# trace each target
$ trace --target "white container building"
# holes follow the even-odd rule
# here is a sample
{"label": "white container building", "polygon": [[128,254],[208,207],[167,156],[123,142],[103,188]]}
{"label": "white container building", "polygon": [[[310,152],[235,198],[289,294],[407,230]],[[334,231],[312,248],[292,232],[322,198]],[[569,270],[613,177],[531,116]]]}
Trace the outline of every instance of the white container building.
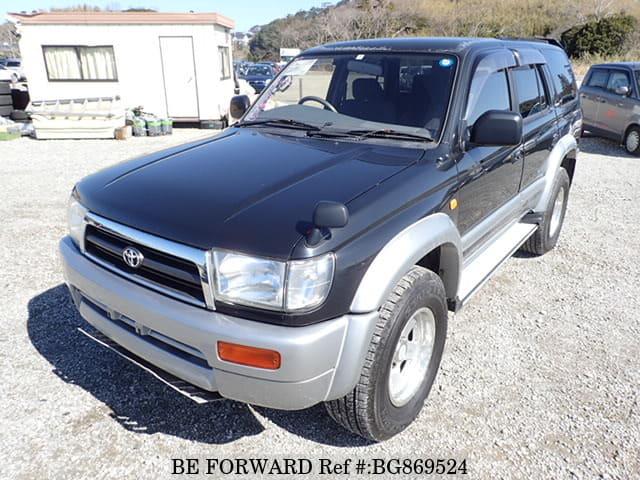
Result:
{"label": "white container building", "polygon": [[53,12],[29,14],[10,13],[9,18],[16,24],[20,37],[19,44],[31,98],[35,101],[119,96],[124,107],[142,106],[146,111],[178,121],[208,121],[228,118],[229,102],[234,93],[234,81],[231,55],[233,20],[216,13],[105,12]]}

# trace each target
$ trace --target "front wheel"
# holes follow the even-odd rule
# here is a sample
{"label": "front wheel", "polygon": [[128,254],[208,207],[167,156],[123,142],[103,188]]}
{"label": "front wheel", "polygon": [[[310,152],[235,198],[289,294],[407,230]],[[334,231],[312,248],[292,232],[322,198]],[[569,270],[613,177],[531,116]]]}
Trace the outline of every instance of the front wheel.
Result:
{"label": "front wheel", "polygon": [[388,439],[405,429],[418,415],[432,387],[443,353],[447,327],[447,311],[443,284],[437,274],[415,265],[398,283],[380,310],[380,315],[367,354],[359,380],[354,390],[342,398],[324,403],[329,415],[342,426],[363,437],[377,441]]}

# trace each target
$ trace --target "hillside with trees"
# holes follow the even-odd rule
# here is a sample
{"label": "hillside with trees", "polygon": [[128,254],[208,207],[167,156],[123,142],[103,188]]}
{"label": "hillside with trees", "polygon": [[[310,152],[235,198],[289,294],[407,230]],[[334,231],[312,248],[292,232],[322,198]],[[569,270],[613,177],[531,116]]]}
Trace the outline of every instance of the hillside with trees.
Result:
{"label": "hillside with trees", "polygon": [[481,37],[511,36],[528,37],[552,37],[563,41],[573,58],[625,56],[640,58],[640,0],[343,0],[337,4],[298,12],[263,26],[250,43],[251,56],[256,60],[277,59],[280,47],[302,49],[329,42],[380,37],[419,36],[458,36]]}

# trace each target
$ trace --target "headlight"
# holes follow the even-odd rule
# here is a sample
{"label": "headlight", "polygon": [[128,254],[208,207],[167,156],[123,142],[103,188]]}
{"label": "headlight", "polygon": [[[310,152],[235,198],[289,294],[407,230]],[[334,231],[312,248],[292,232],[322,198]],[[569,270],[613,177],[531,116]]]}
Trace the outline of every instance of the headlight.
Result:
{"label": "headlight", "polygon": [[264,307],[272,309],[281,309],[283,304],[283,282],[286,263],[266,259],[250,257],[245,255],[221,251],[213,251],[215,266],[215,297],[225,301],[253,306]]}
{"label": "headlight", "polygon": [[83,238],[85,226],[85,216],[88,211],[77,199],[75,195],[75,189],[69,198],[67,216],[69,234],[78,247],[80,248],[83,243]]}
{"label": "headlight", "polygon": [[296,311],[309,309],[320,304],[326,299],[332,283],[335,259],[333,253],[315,258],[305,260],[286,262],[254,257],[226,251],[213,251],[215,277],[214,292],[215,298],[227,302],[276,310]]}

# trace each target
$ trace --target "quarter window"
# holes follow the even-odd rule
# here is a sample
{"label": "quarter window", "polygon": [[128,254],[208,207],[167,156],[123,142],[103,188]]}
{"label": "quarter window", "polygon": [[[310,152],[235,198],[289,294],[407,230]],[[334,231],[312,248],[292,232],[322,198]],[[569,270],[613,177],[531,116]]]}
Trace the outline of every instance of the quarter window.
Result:
{"label": "quarter window", "polygon": [[43,46],[43,52],[49,81],[117,81],[117,74],[113,46]]}
{"label": "quarter window", "polygon": [[576,98],[576,94],[577,88],[574,74],[570,63],[567,57],[563,52],[554,50],[544,50],[543,53],[546,57],[551,74],[551,80],[555,87],[556,93],[556,97],[555,102],[565,103]]}
{"label": "quarter window", "polygon": [[548,106],[545,92],[539,70],[534,66],[529,66],[523,68],[513,69],[513,76],[516,87],[518,98],[519,111],[524,119],[542,111]]}
{"label": "quarter window", "polygon": [[467,119],[467,125],[471,127],[481,115],[490,110],[511,110],[509,90],[506,72],[502,71],[494,72],[487,76],[477,74],[473,81],[470,92]]}

